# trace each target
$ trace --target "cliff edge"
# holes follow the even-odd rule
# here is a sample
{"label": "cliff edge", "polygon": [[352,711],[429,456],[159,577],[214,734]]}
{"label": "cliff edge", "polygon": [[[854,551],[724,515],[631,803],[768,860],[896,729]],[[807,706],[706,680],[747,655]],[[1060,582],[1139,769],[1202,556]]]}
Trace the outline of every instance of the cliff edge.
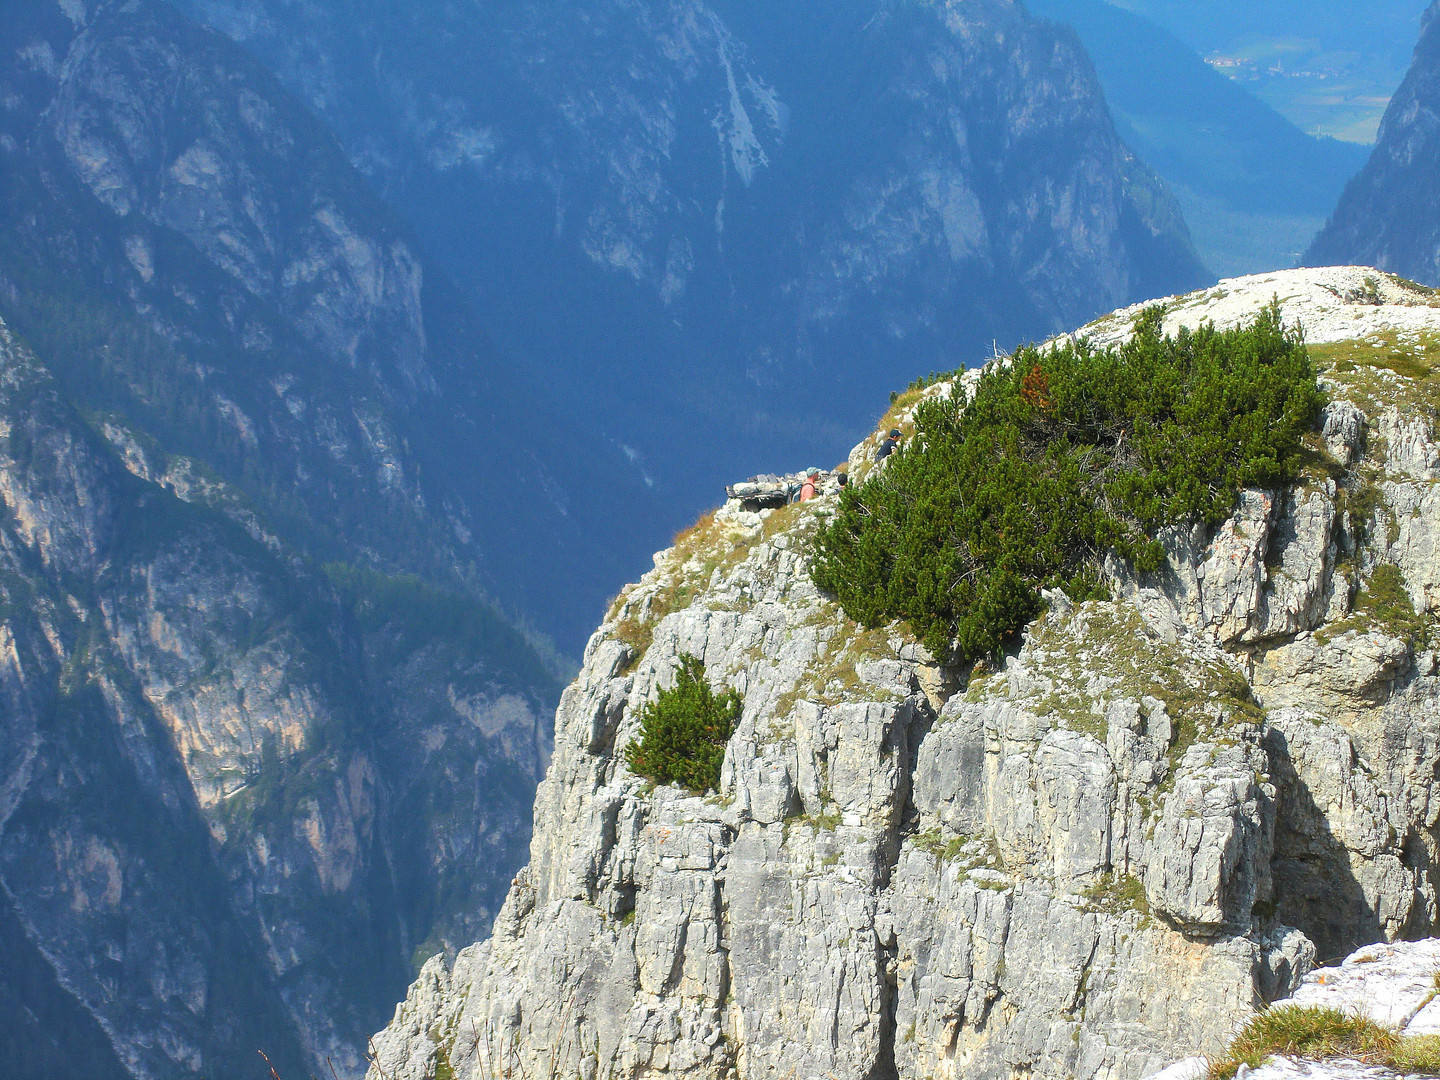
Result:
{"label": "cliff edge", "polygon": [[[616,601],[557,711],[555,755],[536,802],[530,864],[517,876],[489,940],[428,964],[376,1044],[371,1077],[405,1080],[433,1077],[1141,1077],[1186,1054],[1218,1053],[1257,1005],[1289,995],[1312,965],[1369,943],[1426,935],[1436,921],[1440,677],[1430,635],[1440,598],[1440,449],[1435,429],[1440,296],[1373,270],[1331,267],[1239,279],[1164,303],[1167,327],[1240,324],[1275,299],[1287,323],[1302,322],[1329,398],[1303,481],[1282,491],[1245,491],[1222,526],[1167,529],[1165,566],[1144,576],[1111,559],[1109,600],[1075,603],[1058,591],[1000,669],[946,670],[902,631],[858,628],[808,578],[806,538],[835,511],[831,498],[754,514],[729,504],[698,524]],[[631,775],[623,761],[644,705],[673,680],[683,654],[702,658],[711,683],[740,691],[744,705],[715,794],[701,797]],[[955,390],[948,380],[906,394],[850,459],[855,478],[868,471],[879,432],[906,424],[920,398]],[[1104,344],[1123,338],[1134,312],[1119,312],[1079,332]]]}

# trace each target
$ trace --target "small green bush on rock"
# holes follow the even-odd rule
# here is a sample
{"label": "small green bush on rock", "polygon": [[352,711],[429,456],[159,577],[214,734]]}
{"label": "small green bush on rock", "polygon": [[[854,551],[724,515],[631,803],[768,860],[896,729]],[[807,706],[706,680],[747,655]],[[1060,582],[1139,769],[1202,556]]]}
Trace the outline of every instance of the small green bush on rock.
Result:
{"label": "small green bush on rock", "polygon": [[936,656],[971,659],[991,655],[1041,611],[1040,588],[1061,586],[1076,600],[1097,595],[1103,556],[1114,550],[1142,570],[1158,569],[1164,556],[1155,534],[1164,525],[1192,519],[1216,525],[1232,512],[1240,489],[1276,488],[1295,479],[1301,466],[1303,437],[1315,424],[1323,399],[1301,335],[1284,327],[1275,304],[1246,327],[1164,335],[1159,307],[1138,315],[1129,343],[1101,351],[1079,341],[1048,350],[1021,348],[1007,365],[986,371],[969,401],[959,394],[922,403],[915,415],[915,435],[877,475],[843,493],[835,520],[814,540],[812,576],[855,621],[871,627],[907,619]]}
{"label": "small green bush on rock", "polygon": [[641,715],[641,735],[626,748],[626,763],[634,774],[666,784],[676,784],[701,793],[718,786],[726,746],[744,707],[739,693],[733,689],[716,696],[706,680],[703,661],[689,654],[680,657],[680,667],[674,688],[660,690],[657,700],[644,708]]}

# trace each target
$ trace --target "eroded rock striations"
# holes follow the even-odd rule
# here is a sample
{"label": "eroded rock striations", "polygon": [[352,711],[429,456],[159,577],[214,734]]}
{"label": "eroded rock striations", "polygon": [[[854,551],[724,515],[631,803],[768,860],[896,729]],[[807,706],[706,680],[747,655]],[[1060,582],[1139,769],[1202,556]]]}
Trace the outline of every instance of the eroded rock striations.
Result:
{"label": "eroded rock striations", "polygon": [[[1222,1052],[1236,1024],[1260,1003],[1287,995],[1313,963],[1366,943],[1425,933],[1436,923],[1436,767],[1440,762],[1440,684],[1429,636],[1440,597],[1440,512],[1429,351],[1440,344],[1436,298],[1372,271],[1340,269],[1231,280],[1210,293],[1168,301],[1169,323],[1236,323],[1277,297],[1287,318],[1303,317],[1331,397],[1304,482],[1286,491],[1247,491],[1224,526],[1168,531],[1166,567],[1150,576],[1109,565],[1113,599],[1075,604],[1058,592],[1002,669],[965,674],[940,667],[900,630],[858,629],[807,578],[806,537],[830,511],[825,499],[755,516],[728,505],[657,557],[655,569],[618,599],[557,711],[555,757],[537,798],[530,864],[517,876],[489,940],[427,965],[383,1033],[373,1077],[465,1076],[1140,1077],[1187,1053]],[[641,712],[688,652],[704,659],[712,680],[743,693],[744,715],[730,743],[718,793],[700,797],[631,776],[622,759]],[[1128,332],[1118,316],[1084,330],[1102,341]],[[851,474],[867,472],[878,434],[854,450]],[[880,427],[905,424],[913,394]]]}

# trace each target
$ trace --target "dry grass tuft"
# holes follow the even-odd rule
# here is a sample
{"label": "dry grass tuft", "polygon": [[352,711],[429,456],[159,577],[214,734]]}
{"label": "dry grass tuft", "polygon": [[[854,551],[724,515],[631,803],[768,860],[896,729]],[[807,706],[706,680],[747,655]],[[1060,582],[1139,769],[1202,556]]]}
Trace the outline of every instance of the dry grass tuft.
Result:
{"label": "dry grass tuft", "polygon": [[1403,1038],[1400,1046],[1390,1057],[1387,1063],[1398,1071],[1407,1074],[1414,1074],[1434,1076],[1440,1075],[1440,1035],[1423,1035]]}
{"label": "dry grass tuft", "polygon": [[1341,1057],[1390,1068],[1404,1074],[1440,1075],[1440,1035],[1403,1036],[1363,1016],[1334,1008],[1292,1005],[1270,1008],[1251,1019],[1232,1043],[1226,1059],[1211,1061],[1206,1080],[1232,1080],[1242,1064],[1254,1069],[1276,1054],[1313,1061]]}

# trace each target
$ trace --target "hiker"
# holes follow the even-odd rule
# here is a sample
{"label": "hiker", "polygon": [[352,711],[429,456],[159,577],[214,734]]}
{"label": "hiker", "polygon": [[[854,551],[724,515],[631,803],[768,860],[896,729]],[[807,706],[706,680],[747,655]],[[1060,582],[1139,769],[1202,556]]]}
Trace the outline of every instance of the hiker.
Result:
{"label": "hiker", "polygon": [[819,493],[819,486],[820,470],[809,470],[801,487],[798,501],[802,503],[816,497]]}
{"label": "hiker", "polygon": [[879,462],[891,455],[896,449],[902,436],[900,429],[892,428],[876,454],[875,461]]}

